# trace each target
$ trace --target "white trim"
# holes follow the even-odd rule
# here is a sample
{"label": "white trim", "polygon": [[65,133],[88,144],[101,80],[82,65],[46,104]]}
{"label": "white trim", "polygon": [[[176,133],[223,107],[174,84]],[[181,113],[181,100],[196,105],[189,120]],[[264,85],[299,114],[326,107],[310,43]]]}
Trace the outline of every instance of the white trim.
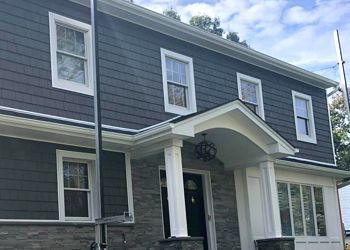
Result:
{"label": "white trim", "polygon": [[[185,115],[197,112],[196,101],[195,86],[194,79],[194,75],[193,62],[192,58],[181,54],[177,53],[161,48],[160,50],[161,54],[161,60],[162,74],[163,86],[164,102],[165,112],[173,113],[181,115]],[[175,59],[187,63],[186,75],[186,79],[188,79],[187,91],[186,100],[187,107],[182,107],[170,104],[169,105],[168,98],[168,85],[166,65],[166,59],[167,57]]]}
{"label": "white trim", "polygon": [[[292,97],[293,103],[294,117],[296,132],[297,140],[310,143],[317,144],[316,133],[315,126],[313,109],[312,98],[311,96],[297,92],[293,90],[292,91]],[[298,98],[306,100],[307,102],[309,117],[308,116],[309,124],[310,135],[304,135],[299,133],[297,118],[297,109],[295,99]]]}
{"label": "white trim", "polygon": [[126,176],[127,194],[128,202],[128,206],[129,214],[132,215],[132,220],[129,222],[127,223],[135,223],[134,206],[133,194],[132,179],[132,174],[131,163],[130,154],[131,153],[127,152],[125,154],[125,158]]}
{"label": "white trim", "polygon": [[262,84],[260,79],[256,78],[237,72],[236,74],[237,76],[237,81],[238,93],[239,99],[241,99],[244,103],[244,100],[242,100],[241,83],[242,80],[244,80],[257,86],[257,100],[258,110],[257,114],[264,120],[265,120],[264,105],[263,99]]}
{"label": "white trim", "polygon": [[287,156],[286,158],[302,161],[312,163],[324,165],[331,167],[336,167],[336,164],[329,163],[325,162],[318,161],[302,158],[297,157],[293,156]]}
{"label": "white trim", "polygon": [[326,94],[327,104],[327,108],[329,124],[330,132],[332,147],[333,156],[335,165],[337,164],[336,155],[335,147],[334,142],[333,133],[332,129],[333,129],[331,121],[330,108],[329,100]]}
{"label": "white trim", "polygon": [[[212,192],[211,180],[211,176],[210,171],[197,169],[193,169],[183,168],[183,173],[190,173],[200,175],[202,176],[203,191],[203,195],[205,207],[205,215],[207,230],[207,235],[208,245],[210,250],[216,250],[217,248],[216,232],[215,225],[215,221],[214,206]],[[163,235],[164,237],[164,228],[163,207],[161,211],[162,215]],[[159,173],[161,169],[162,170],[165,171],[165,166],[160,164],[159,169]],[[162,205],[162,197],[161,188],[160,186],[161,203]],[[209,219],[209,214],[211,217],[210,222]]]}
{"label": "white trim", "polygon": [[[286,76],[323,89],[339,86],[337,82],[308,71],[277,59],[252,49],[250,49],[228,40],[195,27],[189,25],[147,9],[131,2],[122,0],[99,0],[99,11],[109,14],[136,24],[170,36],[208,49],[222,54],[257,66]],[[89,7],[88,1],[82,0],[70,0],[73,2]]]}
{"label": "white trim", "polygon": [[[49,13],[50,41],[51,63],[52,87],[63,89],[84,94],[89,95],[94,95],[94,91],[92,69],[93,71],[92,62],[92,47],[91,26],[88,24],[69,18],[50,12]],[[72,81],[60,79],[58,78],[57,65],[57,36],[56,29],[57,23],[76,29],[84,33],[85,41],[86,62],[85,65],[85,84],[77,83]]]}
{"label": "white trim", "polygon": [[[94,206],[92,202],[94,199],[94,195],[92,186],[96,184],[92,175],[93,171],[91,171],[92,166],[95,159],[95,155],[90,153],[84,153],[73,151],[60,150],[56,150],[57,166],[57,175],[58,197],[58,201],[59,221],[85,221],[94,222]],[[79,161],[85,161],[88,165],[89,190],[88,193],[88,211],[89,217],[65,217],[65,206],[64,191],[63,168],[63,158],[71,159],[75,159]]]}
{"label": "white trim", "polygon": [[[0,106],[0,110],[8,111],[17,113],[22,114],[28,115],[45,118],[58,120],[61,121],[79,124],[83,125],[94,126],[94,122],[88,122],[86,121],[69,118],[58,116],[41,113],[18,109],[4,106]],[[166,123],[168,123],[180,117],[181,116],[177,116],[172,118],[171,118],[162,122],[140,129],[134,129],[109,125],[102,124],[102,127],[106,129],[136,133],[151,129],[152,128],[157,127]]]}

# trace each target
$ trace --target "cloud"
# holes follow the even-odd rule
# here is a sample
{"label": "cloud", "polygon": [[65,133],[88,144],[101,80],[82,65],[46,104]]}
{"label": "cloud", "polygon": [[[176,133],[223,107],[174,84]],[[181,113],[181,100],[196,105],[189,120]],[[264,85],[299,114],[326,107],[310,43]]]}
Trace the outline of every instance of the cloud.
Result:
{"label": "cloud", "polygon": [[135,3],[160,13],[166,8],[172,7],[181,15],[182,21],[188,23],[191,16],[204,14],[214,17],[220,17],[223,28],[227,31],[233,31],[238,32],[240,37],[246,40],[254,49],[288,62],[307,69],[315,71],[318,69],[336,64],[336,58],[333,37],[333,29],[339,29],[341,33],[344,53],[344,58],[350,60],[350,37],[345,35],[350,33],[350,23],[347,22],[347,17],[350,12],[350,0],[344,0],[229,0],[135,0]]}

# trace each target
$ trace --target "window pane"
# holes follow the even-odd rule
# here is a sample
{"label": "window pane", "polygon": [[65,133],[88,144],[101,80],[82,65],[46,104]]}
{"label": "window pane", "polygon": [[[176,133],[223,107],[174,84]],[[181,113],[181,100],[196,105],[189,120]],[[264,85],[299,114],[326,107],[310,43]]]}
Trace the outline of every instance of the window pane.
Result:
{"label": "window pane", "polygon": [[311,186],[307,186],[303,185],[302,188],[303,199],[304,215],[305,222],[306,228],[306,232],[308,236],[315,236],[315,228],[314,213],[312,197]]}
{"label": "window pane", "polygon": [[304,117],[304,118],[308,118],[308,109],[307,104],[308,106],[308,101],[304,99],[298,98],[297,97],[295,98],[296,108],[297,116]]}
{"label": "window pane", "polygon": [[85,42],[84,33],[59,25],[56,26],[57,34],[57,49],[81,56],[85,56]]}
{"label": "window pane", "polygon": [[166,58],[167,79],[169,81],[171,81],[183,84],[187,84],[186,73],[186,69],[187,63],[182,62],[171,58]]}
{"label": "window pane", "polygon": [[241,90],[242,100],[248,102],[255,104],[259,104],[257,102],[257,85],[253,83],[242,80],[241,81]]}
{"label": "window pane", "polygon": [[65,216],[68,217],[87,217],[89,216],[88,209],[88,202],[87,195],[88,195],[86,191],[77,191],[66,190],[64,191],[65,207]]}
{"label": "window pane", "polygon": [[309,135],[308,120],[303,118],[297,117],[298,129],[298,133],[301,134],[305,135]]}
{"label": "window pane", "polygon": [[64,55],[60,53],[57,53],[58,78],[60,79],[72,81],[83,84],[85,84],[85,61],[82,59],[77,58],[70,56]]}
{"label": "window pane", "polygon": [[304,234],[303,218],[302,211],[301,203],[300,190],[300,185],[292,184],[290,184],[290,189],[292,205],[293,218],[295,235],[298,236],[303,236]]}
{"label": "window pane", "polygon": [[327,234],[326,229],[325,216],[323,199],[323,195],[322,188],[320,187],[314,187],[314,191],[315,205],[316,213],[317,227],[318,233],[317,231],[318,236],[326,236]]}
{"label": "window pane", "polygon": [[65,161],[63,163],[64,187],[67,188],[87,189],[89,188],[88,181],[88,164],[86,163],[81,163]]}
{"label": "window pane", "polygon": [[187,107],[186,100],[186,88],[183,86],[179,86],[174,84],[168,83],[168,98],[169,104],[170,104],[183,107]]}
{"label": "window pane", "polygon": [[281,223],[282,231],[282,235],[285,236],[291,236],[292,234],[291,221],[290,212],[289,201],[288,188],[288,184],[286,183],[277,183],[278,193],[279,204]]}

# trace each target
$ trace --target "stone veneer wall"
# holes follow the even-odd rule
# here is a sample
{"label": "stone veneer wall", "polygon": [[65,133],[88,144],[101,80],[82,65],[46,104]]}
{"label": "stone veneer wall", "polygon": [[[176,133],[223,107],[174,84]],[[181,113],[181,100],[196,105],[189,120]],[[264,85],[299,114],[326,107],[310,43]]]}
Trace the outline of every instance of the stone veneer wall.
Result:
{"label": "stone veneer wall", "polygon": [[[146,249],[151,250],[160,248],[159,241],[163,239],[163,228],[159,180],[159,166],[164,164],[164,157],[162,153],[157,155],[140,160],[132,160],[132,169],[133,189],[135,213],[135,224],[127,226],[112,226],[108,227],[108,237],[110,249],[123,249],[123,232],[127,241],[127,249],[140,250]],[[183,167],[187,169],[196,169],[209,170],[211,174],[211,184],[212,188],[217,244],[219,250],[224,249],[240,249],[239,232],[233,172],[224,170],[223,166],[220,162],[216,160],[206,163],[195,159],[193,152],[193,145],[189,144],[185,144],[182,151],[183,157]],[[0,249],[89,249],[89,245],[94,239],[94,227],[91,225],[80,226],[56,224],[58,225],[41,224],[35,225],[0,225]]]}

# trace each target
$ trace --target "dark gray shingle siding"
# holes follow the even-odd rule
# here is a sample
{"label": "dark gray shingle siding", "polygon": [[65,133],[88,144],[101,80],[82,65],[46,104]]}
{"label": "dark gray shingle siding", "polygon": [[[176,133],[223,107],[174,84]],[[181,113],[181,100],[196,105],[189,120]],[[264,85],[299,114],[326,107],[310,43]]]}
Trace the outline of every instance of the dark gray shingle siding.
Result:
{"label": "dark gray shingle siding", "polygon": [[[94,152],[89,149],[25,140],[6,137],[0,137],[0,219],[48,219],[53,220],[58,219],[57,180],[57,170],[56,149],[84,152]],[[118,215],[128,210],[124,154],[108,151],[104,151],[103,165],[103,172],[105,205],[106,215]]]}
{"label": "dark gray shingle siding", "polygon": [[[262,83],[266,121],[301,152],[296,156],[324,162],[333,162],[328,120],[325,91],[283,76],[196,46],[116,18],[111,16],[100,15],[99,37],[102,109],[102,119],[104,124],[137,129],[163,121],[175,116],[164,111],[160,55],[161,47],[192,57],[194,62],[194,71],[198,111],[238,98],[236,78],[236,71],[261,79]],[[0,105],[54,115],[89,121],[93,121],[93,97],[58,89],[52,88],[51,82],[48,15],[49,11],[88,23],[90,18],[89,9],[65,0],[60,1],[48,0],[21,0],[11,1],[7,0],[0,3]],[[318,144],[314,145],[296,141],[291,90],[295,90],[312,96],[314,108]]]}

